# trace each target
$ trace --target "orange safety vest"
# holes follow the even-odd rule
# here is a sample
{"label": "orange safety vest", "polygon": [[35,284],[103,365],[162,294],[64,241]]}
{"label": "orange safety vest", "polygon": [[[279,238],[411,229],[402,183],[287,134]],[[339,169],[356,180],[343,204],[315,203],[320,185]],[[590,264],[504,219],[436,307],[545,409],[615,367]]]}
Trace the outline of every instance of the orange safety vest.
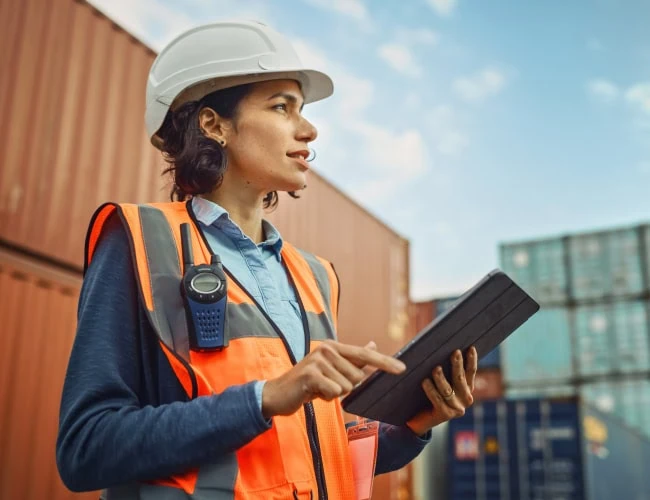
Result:
{"label": "orange safety vest", "polygon": [[[210,263],[211,252],[188,203],[176,202],[142,205],[108,203],[100,207],[93,216],[86,240],[86,266],[90,263],[105,222],[116,210],[128,233],[140,291],[140,298],[163,351],[189,398],[218,394],[232,385],[276,378],[291,369],[295,361],[279,329],[231,273],[227,273],[227,294],[226,333],[230,339],[228,347],[216,352],[196,352],[189,349],[186,319],[180,289],[182,255],[180,241],[180,224],[190,222],[194,264]],[[340,401],[326,402],[316,398],[291,416],[274,416],[272,427],[241,448],[199,468],[152,482],[130,484],[106,490],[106,498],[123,500],[176,499],[210,500],[215,499],[259,500],[305,498],[352,499],[356,497],[351,458]],[[302,311],[304,328],[309,334],[309,348],[313,349],[322,341],[335,338],[339,285],[333,266],[329,262],[284,243],[281,253],[282,259],[294,284]]]}

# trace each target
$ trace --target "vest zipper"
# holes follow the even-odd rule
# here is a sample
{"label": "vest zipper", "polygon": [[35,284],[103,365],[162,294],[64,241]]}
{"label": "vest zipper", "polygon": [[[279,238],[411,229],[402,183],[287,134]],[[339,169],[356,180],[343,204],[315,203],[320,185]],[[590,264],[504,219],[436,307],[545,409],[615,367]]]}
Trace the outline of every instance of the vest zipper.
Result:
{"label": "vest zipper", "polygon": [[[318,436],[318,433],[313,404],[310,402],[304,404],[307,432],[312,456],[315,475],[318,487],[318,494],[319,500],[327,500],[328,497],[322,463],[322,459]],[[257,307],[274,329],[283,343],[293,366],[297,365],[297,361],[284,335],[279,328],[257,301],[233,275],[224,265],[223,268],[225,273],[244,291]],[[306,312],[303,304],[292,277],[287,270],[288,276],[294,289],[301,311],[301,317],[305,334],[305,355],[309,354],[310,346],[310,342],[309,330],[306,318]]]}
{"label": "vest zipper", "polygon": [[[318,488],[318,492],[319,500],[327,500],[328,496],[322,461],[322,455],[319,442],[317,425],[313,403],[310,402],[305,404],[305,412],[307,429]],[[283,261],[282,262],[289,280],[295,292],[300,308],[304,334],[305,336],[304,341],[305,347],[304,356],[308,355],[310,351],[310,333],[305,308],[293,278]]]}
{"label": "vest zipper", "polygon": [[[313,404],[310,402],[303,405],[304,407],[306,419],[306,426],[318,489],[318,500],[328,500],[328,496],[322,463],[322,459],[318,436],[318,433]],[[224,271],[244,292],[249,297],[266,319],[281,339],[293,366],[297,365],[297,361],[284,335],[280,329],[259,303],[225,266],[223,266]],[[300,307],[301,317],[305,339],[305,357],[310,351],[310,335],[305,308],[297,288],[294,280],[284,262],[285,261],[281,261],[290,282],[293,288]],[[207,249],[213,254],[214,253],[196,218],[191,205],[191,200],[187,200],[186,206],[188,213],[193,221]]]}

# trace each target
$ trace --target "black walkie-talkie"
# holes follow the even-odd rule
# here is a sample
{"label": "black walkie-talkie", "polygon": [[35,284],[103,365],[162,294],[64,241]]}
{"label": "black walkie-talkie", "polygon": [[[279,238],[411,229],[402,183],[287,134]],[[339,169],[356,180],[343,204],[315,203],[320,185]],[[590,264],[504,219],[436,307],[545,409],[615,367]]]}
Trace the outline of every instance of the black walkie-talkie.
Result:
{"label": "black walkie-talkie", "polygon": [[227,283],[225,273],[218,255],[212,255],[210,264],[194,265],[189,223],[183,223],[181,227],[181,242],[183,257],[183,276],[181,284],[181,291],[183,298],[186,312],[190,349],[197,351],[221,350],[229,344],[225,331],[227,296]]}

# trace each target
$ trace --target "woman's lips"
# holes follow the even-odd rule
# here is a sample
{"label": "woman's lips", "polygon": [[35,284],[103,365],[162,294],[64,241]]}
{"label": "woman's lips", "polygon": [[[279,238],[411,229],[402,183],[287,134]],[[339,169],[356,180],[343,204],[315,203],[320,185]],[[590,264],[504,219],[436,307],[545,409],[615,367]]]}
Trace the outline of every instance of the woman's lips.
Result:
{"label": "woman's lips", "polygon": [[295,160],[302,165],[305,170],[307,170],[310,168],[309,163],[305,160],[309,155],[309,150],[299,150],[291,153],[287,153],[287,156]]}

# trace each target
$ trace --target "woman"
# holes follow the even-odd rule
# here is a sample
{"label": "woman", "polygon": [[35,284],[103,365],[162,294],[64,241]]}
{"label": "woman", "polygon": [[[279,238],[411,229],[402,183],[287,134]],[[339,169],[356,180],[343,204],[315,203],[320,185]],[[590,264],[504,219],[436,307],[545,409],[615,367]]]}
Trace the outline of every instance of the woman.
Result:
{"label": "woman", "polygon": [[[108,204],[99,208],[90,225],[86,246],[87,267],[79,305],[78,329],[67,372],[61,406],[57,461],[62,480],[75,491],[105,489],[107,499],[350,498],[358,496],[339,398],[348,393],[372,368],[399,374],[405,366],[373,349],[335,342],[338,280],[330,263],[291,246],[263,216],[263,210],[277,203],[277,190],[294,194],[306,185],[308,146],[317,136],[316,128],[301,115],[302,105],[331,95],[332,81],[323,73],[303,68],[287,39],[262,24],[250,22],[227,22],[198,27],[178,37],[161,52],[151,68],[147,91],[146,125],[152,141],[170,163],[175,203],[137,206]],[[478,354],[472,347],[465,358],[457,351],[452,361],[454,378],[451,384],[438,369],[421,385],[435,408],[415,416],[405,427],[380,424],[375,474],[396,470],[412,460],[427,443],[431,427],[462,414],[470,404]]]}

